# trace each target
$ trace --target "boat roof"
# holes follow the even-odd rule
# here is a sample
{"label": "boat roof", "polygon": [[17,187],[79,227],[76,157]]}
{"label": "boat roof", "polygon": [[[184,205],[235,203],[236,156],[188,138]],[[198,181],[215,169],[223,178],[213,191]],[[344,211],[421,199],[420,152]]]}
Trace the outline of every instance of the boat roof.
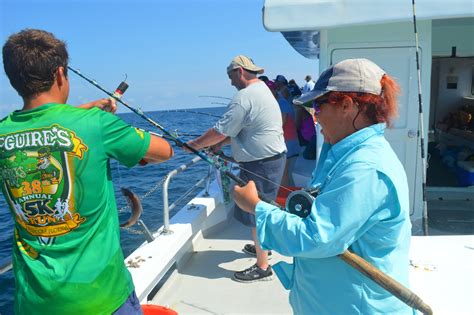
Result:
{"label": "boat roof", "polygon": [[[397,22],[404,22],[413,20],[413,13],[411,4],[405,0],[392,0],[388,1],[372,0],[265,0],[263,11],[263,25],[269,31],[278,31],[282,32],[295,31],[311,31],[343,26],[364,25]],[[416,16],[418,20],[429,20],[474,17],[474,5],[472,0],[416,0]]]}

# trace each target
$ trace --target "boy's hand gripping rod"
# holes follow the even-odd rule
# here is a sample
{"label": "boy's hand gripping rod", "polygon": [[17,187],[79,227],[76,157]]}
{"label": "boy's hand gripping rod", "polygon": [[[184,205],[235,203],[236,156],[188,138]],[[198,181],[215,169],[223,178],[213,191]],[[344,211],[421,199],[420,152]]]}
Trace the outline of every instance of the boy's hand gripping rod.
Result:
{"label": "boy's hand gripping rod", "polygon": [[[359,256],[346,250],[343,254],[338,255],[341,259],[385,289],[403,302],[409,306],[429,315],[433,314],[432,309],[414,293],[394,279],[384,273]],[[97,82],[86,77],[78,70],[68,66],[69,69],[126,107],[159,129],[179,146],[184,147],[208,163],[224,173],[224,175],[230,178],[240,186],[244,186],[248,183],[227,170],[221,170],[221,166],[204,153],[193,148],[179,138],[168,131],[155,121],[145,115],[141,109],[136,109],[120,99],[123,93],[111,93],[100,86]],[[260,192],[258,194],[261,200],[284,210],[281,206],[274,201],[262,196]]]}

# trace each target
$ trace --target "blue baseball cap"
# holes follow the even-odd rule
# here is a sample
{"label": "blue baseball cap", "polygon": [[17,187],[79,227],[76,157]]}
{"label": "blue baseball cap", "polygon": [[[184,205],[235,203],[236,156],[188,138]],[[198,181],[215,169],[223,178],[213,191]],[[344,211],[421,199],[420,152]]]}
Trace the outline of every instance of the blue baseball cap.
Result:
{"label": "blue baseball cap", "polygon": [[385,71],[368,59],[346,59],[325,70],[320,76],[315,84],[314,88],[309,92],[305,93],[298,98],[293,100],[293,104],[300,105],[318,98],[332,91],[345,92],[359,92],[368,93],[380,96],[382,88],[380,81]]}
{"label": "blue baseball cap", "polygon": [[276,82],[280,82],[286,84],[287,86],[288,82],[284,75],[278,74],[280,75],[277,75],[274,81]]}

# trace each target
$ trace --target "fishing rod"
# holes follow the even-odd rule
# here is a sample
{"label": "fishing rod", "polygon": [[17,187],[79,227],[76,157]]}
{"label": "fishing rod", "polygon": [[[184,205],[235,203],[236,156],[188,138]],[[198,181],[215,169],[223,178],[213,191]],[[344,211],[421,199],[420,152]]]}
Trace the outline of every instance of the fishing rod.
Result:
{"label": "fishing rod", "polygon": [[[425,303],[414,293],[394,279],[384,273],[359,256],[347,250],[337,256],[341,259],[388,291],[409,306],[417,309],[421,311],[425,314],[432,314],[431,308]],[[116,100],[141,117],[159,129],[173,140],[179,147],[184,147],[220,171],[226,176],[233,180],[240,186],[244,186],[248,183],[227,170],[222,170],[222,166],[217,163],[204,153],[193,148],[179,138],[168,131],[162,126],[145,115],[141,109],[136,109],[123,101],[117,96],[101,87],[97,82],[86,77],[80,71],[68,66],[69,69]],[[273,200],[269,200],[258,191],[258,195],[261,200],[275,206],[284,211],[287,211]],[[301,217],[307,213],[302,211],[297,211],[296,213],[290,212]]]}
{"label": "fishing rod", "polygon": [[191,110],[185,109],[178,109],[174,110],[166,110],[162,112],[182,112],[196,114],[204,115],[212,117],[221,118],[221,116],[208,113]]}
{"label": "fishing rod", "polygon": [[[161,138],[167,139],[168,140],[172,140],[172,138],[166,135],[160,134],[153,131],[147,130],[148,129],[137,128],[141,130],[157,136]],[[179,136],[182,137],[198,137],[201,135],[199,134],[194,134],[180,133]],[[176,129],[174,135],[177,136],[178,136],[177,130]]]}
{"label": "fishing rod", "polygon": [[420,140],[420,149],[422,164],[422,189],[423,211],[423,227],[424,235],[427,236],[428,234],[428,214],[427,207],[426,184],[426,172],[427,164],[425,155],[424,134],[424,127],[423,108],[422,95],[421,76],[421,72],[419,60],[419,39],[418,34],[415,7],[415,0],[412,0],[413,20],[415,38],[416,50],[416,60],[418,91],[419,117],[419,123],[418,136]]}
{"label": "fishing rod", "polygon": [[219,96],[207,95],[202,95],[197,97],[204,98],[216,98],[221,99],[232,100],[232,98]]}
{"label": "fishing rod", "polygon": [[[147,116],[144,113],[140,108],[135,108],[125,102],[119,97],[113,93],[110,92],[101,86],[94,80],[90,79],[81,73],[79,70],[75,69],[68,65],[68,69],[69,69],[76,74],[108,95],[151,124],[162,131],[171,140],[175,142],[177,146],[185,148],[194,154],[198,156],[203,160],[213,166],[235,182],[240,186],[244,186],[248,183],[242,179],[238,177],[230,171],[225,169],[219,164],[215,162],[207,155],[203,152],[197,150],[190,146],[179,137],[175,135],[170,132],[165,128],[158,123]],[[275,206],[279,206],[276,202],[267,198],[260,193],[259,194],[259,198],[263,201],[271,204]]]}
{"label": "fishing rod", "polygon": [[228,104],[221,102],[211,102],[211,104],[217,104],[227,106]]}

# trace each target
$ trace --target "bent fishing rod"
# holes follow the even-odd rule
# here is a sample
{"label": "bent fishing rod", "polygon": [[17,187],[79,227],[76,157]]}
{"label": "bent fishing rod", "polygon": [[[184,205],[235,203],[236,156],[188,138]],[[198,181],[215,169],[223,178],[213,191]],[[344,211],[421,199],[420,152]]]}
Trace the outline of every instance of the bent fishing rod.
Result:
{"label": "bent fishing rod", "polygon": [[232,100],[232,98],[219,96],[209,95],[201,95],[197,97],[204,98],[214,98],[219,99]]}
{"label": "bent fishing rod", "polygon": [[[117,101],[142,118],[163,132],[166,137],[171,140],[175,142],[177,146],[185,148],[194,154],[198,156],[203,160],[213,166],[235,182],[242,187],[248,183],[242,179],[238,177],[229,170],[222,169],[221,165],[215,162],[207,155],[203,152],[197,150],[190,146],[184,141],[179,137],[170,132],[165,128],[158,123],[147,116],[144,113],[140,108],[135,108],[128,104],[122,100],[121,95],[117,95],[117,93],[112,93],[104,88],[98,83],[94,80],[87,77],[78,70],[68,65],[68,69],[69,69],[79,76],[105,93],[110,97]],[[275,206],[279,206],[276,202],[267,198],[260,193],[259,194],[259,198],[263,201],[271,204]]]}
{"label": "bent fishing rod", "polygon": [[[424,314],[432,314],[432,309],[413,292],[371,264],[361,257],[347,250],[346,250],[338,256],[339,258],[363,274],[403,302],[411,307],[421,311]],[[220,171],[226,176],[233,180],[240,186],[244,186],[248,183],[227,170],[222,170],[221,165],[217,163],[204,153],[193,148],[179,138],[168,131],[162,126],[144,114],[141,109],[137,109],[122,101],[121,96],[116,93],[112,93],[100,86],[97,82],[86,77],[80,71],[68,66],[69,69],[114,99],[151,124],[159,129],[179,146],[184,147]],[[287,211],[274,201],[263,196],[258,191],[258,195],[261,200],[279,208],[284,211]],[[297,213],[289,212],[302,217],[301,212]]]}
{"label": "bent fishing rod", "polygon": [[217,118],[221,118],[221,116],[212,114],[210,113],[202,112],[193,110],[185,109],[174,109],[170,110],[163,111],[165,112],[180,112],[196,114],[208,116]]}

